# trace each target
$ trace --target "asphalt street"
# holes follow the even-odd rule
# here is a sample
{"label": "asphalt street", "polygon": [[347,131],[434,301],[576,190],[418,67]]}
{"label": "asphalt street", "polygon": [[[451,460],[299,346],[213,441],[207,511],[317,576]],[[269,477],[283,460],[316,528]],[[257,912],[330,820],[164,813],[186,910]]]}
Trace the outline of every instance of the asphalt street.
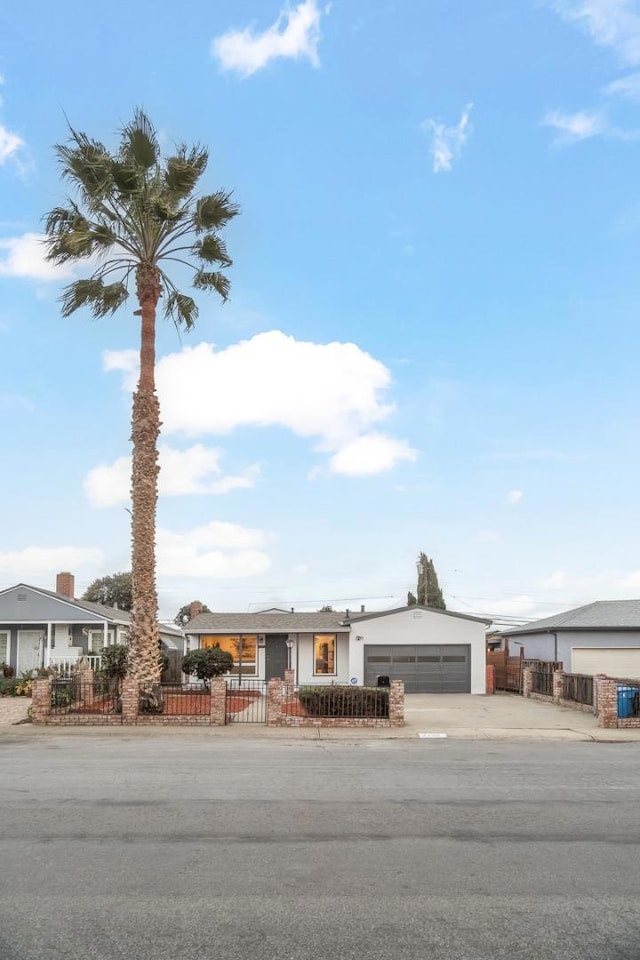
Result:
{"label": "asphalt street", "polygon": [[178,737],[45,733],[33,737],[0,737],[0,960],[290,960],[521,960],[636,960],[640,955],[640,744],[500,743],[448,741],[220,741],[199,731]]}

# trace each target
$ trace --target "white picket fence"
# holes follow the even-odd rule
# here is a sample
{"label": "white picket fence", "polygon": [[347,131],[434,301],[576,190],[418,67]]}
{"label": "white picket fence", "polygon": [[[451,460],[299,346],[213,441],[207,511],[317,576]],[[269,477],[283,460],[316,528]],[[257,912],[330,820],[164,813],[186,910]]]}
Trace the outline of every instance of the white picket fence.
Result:
{"label": "white picket fence", "polygon": [[102,659],[101,655],[90,655],[82,657],[63,657],[52,654],[48,659],[47,667],[54,667],[60,676],[69,676],[75,672],[83,660],[88,663],[93,670],[97,671],[101,669]]}

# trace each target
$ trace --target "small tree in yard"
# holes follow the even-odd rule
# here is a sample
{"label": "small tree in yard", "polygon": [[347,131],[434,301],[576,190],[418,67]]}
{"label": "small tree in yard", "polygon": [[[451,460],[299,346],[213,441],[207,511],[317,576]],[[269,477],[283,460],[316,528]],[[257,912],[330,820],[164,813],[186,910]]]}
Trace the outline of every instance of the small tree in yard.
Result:
{"label": "small tree in yard", "polygon": [[103,674],[108,678],[113,678],[122,679],[127,675],[129,656],[129,647],[124,644],[118,644],[103,648],[101,652],[102,664],[101,669]]}
{"label": "small tree in yard", "polygon": [[185,655],[182,662],[182,670],[184,674],[195,676],[208,686],[211,679],[229,672],[233,667],[233,657],[229,652],[221,650],[219,646],[191,651]]}

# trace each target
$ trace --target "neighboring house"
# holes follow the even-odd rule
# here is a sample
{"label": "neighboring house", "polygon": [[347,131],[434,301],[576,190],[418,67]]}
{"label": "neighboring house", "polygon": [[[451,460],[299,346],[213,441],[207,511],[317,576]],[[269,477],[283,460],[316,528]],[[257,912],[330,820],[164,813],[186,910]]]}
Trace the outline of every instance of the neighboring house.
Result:
{"label": "neighboring house", "polygon": [[[57,575],[56,592],[21,583],[0,592],[0,661],[12,666],[17,674],[44,666],[68,663],[88,654],[98,654],[105,646],[127,642],[131,615],[126,611],[74,598],[74,577],[66,572]],[[175,627],[160,624],[160,638],[167,648],[182,647],[182,632]]]}
{"label": "neighboring house", "polygon": [[200,613],[185,625],[186,645],[189,650],[217,646],[230,652],[234,659],[234,675],[265,680],[283,676],[285,668],[292,667],[297,684],[321,684],[344,683],[376,685],[379,677],[404,680],[406,692],[454,692],[484,694],[486,654],[485,629],[490,621],[414,605],[384,612],[351,614],[347,612],[307,613],[286,612],[276,609],[254,613]]}
{"label": "neighboring house", "polygon": [[562,662],[566,671],[590,675],[604,673],[614,677],[640,677],[640,600],[620,600],[616,601],[597,601],[563,613],[502,631],[502,636],[509,641],[510,652],[514,654],[519,647],[523,649],[525,658]]}
{"label": "neighboring house", "polygon": [[484,694],[486,689],[486,628],[491,621],[453,612],[413,605],[398,609],[374,613],[353,615],[345,621],[351,626],[349,675],[351,682],[375,686],[380,675],[403,680],[406,693],[461,693]]}

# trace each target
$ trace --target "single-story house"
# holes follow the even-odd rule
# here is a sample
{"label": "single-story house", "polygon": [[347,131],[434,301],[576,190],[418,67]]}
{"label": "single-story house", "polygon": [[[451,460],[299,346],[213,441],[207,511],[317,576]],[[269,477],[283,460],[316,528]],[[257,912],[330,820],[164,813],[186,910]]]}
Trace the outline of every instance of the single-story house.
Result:
{"label": "single-story house", "polygon": [[[68,572],[57,575],[56,592],[22,583],[0,591],[0,663],[6,663],[14,669],[16,675],[48,665],[66,665],[85,655],[98,654],[105,646],[127,642],[131,615],[126,611],[74,598],[74,576]],[[159,624],[160,638],[167,649],[182,648],[182,632],[174,626]]]}
{"label": "single-story house", "polygon": [[511,654],[521,649],[525,658],[562,662],[565,670],[569,672],[590,675],[601,673],[614,677],[640,678],[640,600],[616,600],[612,601],[598,601],[549,617],[501,631],[502,637],[508,641]]}
{"label": "single-story house", "polygon": [[382,612],[351,614],[347,612],[298,613],[275,609],[254,613],[199,613],[184,626],[187,650],[217,646],[230,652],[234,659],[233,674],[265,680],[283,676],[286,667],[293,669],[297,684],[321,684],[344,683],[376,686],[380,677],[404,680],[406,692],[451,692],[485,694],[486,656],[485,630],[490,621],[455,613],[415,605]]}

